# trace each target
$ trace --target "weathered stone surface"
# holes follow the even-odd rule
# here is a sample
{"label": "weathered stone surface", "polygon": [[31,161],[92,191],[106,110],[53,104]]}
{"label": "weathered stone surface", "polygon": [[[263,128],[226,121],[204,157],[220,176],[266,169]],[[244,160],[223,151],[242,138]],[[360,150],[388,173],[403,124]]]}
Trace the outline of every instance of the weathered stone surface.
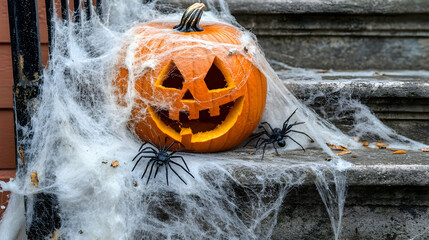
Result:
{"label": "weathered stone surface", "polygon": [[[425,0],[317,0],[313,1],[303,0],[226,0],[232,13],[250,13],[254,14],[267,13],[277,14],[282,13],[352,13],[381,13],[385,14],[392,13],[429,13],[429,2]],[[196,1],[190,0],[169,0],[168,2],[184,7],[188,6]]]}
{"label": "weathered stone surface", "polygon": [[[400,134],[415,140],[427,143],[429,144],[429,76],[427,71],[408,71],[400,72],[396,71],[380,72],[371,71],[351,72],[340,72],[330,71],[326,73],[316,73],[316,70],[308,70],[308,74],[318,74],[318,76],[313,76],[307,80],[302,80],[286,71],[278,71],[280,78],[284,80],[286,85],[298,98],[306,100],[318,93],[318,101],[327,101],[341,97],[357,99],[369,107],[374,114],[388,126],[395,130]],[[351,122],[334,122],[339,128],[346,130],[350,128]],[[314,109],[323,108],[323,110],[329,112],[336,109],[329,109],[330,104],[322,104],[319,106],[312,106]]]}
{"label": "weathered stone surface", "polygon": [[[420,239],[429,239],[428,227],[429,217],[429,153],[411,151],[402,155],[394,155],[388,150],[363,149],[354,151],[343,158],[354,164],[346,173],[348,186],[347,195],[342,222],[343,229],[340,239],[409,239],[416,236]],[[333,233],[329,217],[313,181],[313,176],[310,174],[303,184],[289,192],[282,205],[272,239],[333,239]],[[303,166],[298,163],[307,162],[321,162],[327,155],[319,150],[309,149],[305,152],[299,151],[291,151],[279,156],[272,154],[267,154],[264,160],[268,163],[263,171],[270,171],[271,163],[276,162],[276,168],[284,168],[286,173],[295,163],[297,168]],[[232,151],[224,154],[233,159],[247,159],[251,161],[259,161],[260,154],[250,155],[245,151]],[[240,181],[248,187],[252,187],[252,173],[246,174],[245,166],[237,166],[238,171],[232,173],[241,175]],[[351,158],[353,153],[358,158]]]}
{"label": "weathered stone surface", "polygon": [[429,15],[373,15],[367,14],[353,15],[329,13],[319,14],[308,13],[306,14],[256,15],[236,15],[238,22],[256,34],[260,44],[268,57],[297,67],[335,69],[350,69],[354,70],[367,69],[427,69],[428,64],[429,44]]}
{"label": "weathered stone surface", "polygon": [[429,38],[400,37],[396,38],[383,37],[349,36],[337,36],[309,35],[298,36],[258,35],[259,43],[266,54],[268,58],[283,62],[293,67],[350,70],[375,69],[422,70],[426,69],[429,64]]}
{"label": "weathered stone surface", "polygon": [[[257,35],[260,44],[268,57],[297,67],[351,70],[366,69],[426,69],[429,64],[429,2],[425,0],[320,0],[316,1],[296,0],[231,0],[227,2],[232,13],[240,24]],[[176,0],[171,3],[185,7],[193,2],[189,0]]]}

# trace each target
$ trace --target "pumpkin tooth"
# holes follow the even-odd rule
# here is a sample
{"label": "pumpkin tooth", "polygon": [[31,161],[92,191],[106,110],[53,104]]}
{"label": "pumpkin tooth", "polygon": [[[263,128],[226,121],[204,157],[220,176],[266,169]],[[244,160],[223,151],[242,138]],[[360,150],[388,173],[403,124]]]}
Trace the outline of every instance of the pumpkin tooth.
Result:
{"label": "pumpkin tooth", "polygon": [[171,110],[169,111],[169,115],[168,117],[173,120],[180,121],[180,115],[179,111],[175,111]]}
{"label": "pumpkin tooth", "polygon": [[218,116],[220,115],[220,108],[219,106],[216,106],[212,107],[209,111],[211,117]]}
{"label": "pumpkin tooth", "polygon": [[189,120],[194,120],[199,119],[199,111],[190,111],[188,117]]}
{"label": "pumpkin tooth", "polygon": [[181,138],[180,142],[184,144],[185,146],[190,145],[190,144],[192,140],[193,133],[191,128],[182,128],[180,132],[180,138]]}

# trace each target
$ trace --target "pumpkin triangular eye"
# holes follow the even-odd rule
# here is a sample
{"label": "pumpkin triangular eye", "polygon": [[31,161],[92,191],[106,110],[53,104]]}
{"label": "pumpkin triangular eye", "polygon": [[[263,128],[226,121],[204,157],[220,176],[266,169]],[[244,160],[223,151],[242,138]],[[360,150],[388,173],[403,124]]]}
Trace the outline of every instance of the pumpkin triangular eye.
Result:
{"label": "pumpkin triangular eye", "polygon": [[214,62],[213,63],[206,76],[204,80],[209,90],[220,89],[227,88],[228,86],[228,84],[224,76],[217,66],[216,66]]}
{"label": "pumpkin triangular eye", "polygon": [[184,79],[182,75],[176,65],[175,65],[174,62],[171,63],[171,67],[162,83],[162,86],[168,88],[182,89],[183,85]]}

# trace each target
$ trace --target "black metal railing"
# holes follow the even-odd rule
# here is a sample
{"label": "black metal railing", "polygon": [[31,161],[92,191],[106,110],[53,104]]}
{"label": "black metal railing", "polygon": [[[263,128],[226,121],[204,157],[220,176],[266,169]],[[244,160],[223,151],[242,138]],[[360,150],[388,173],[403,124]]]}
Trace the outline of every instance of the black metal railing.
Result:
{"label": "black metal railing", "polygon": [[[8,0],[9,19],[13,70],[13,96],[15,127],[15,141],[17,161],[17,174],[22,174],[29,178],[30,173],[24,168],[32,160],[26,151],[29,148],[28,141],[31,137],[31,112],[40,92],[40,87],[43,82],[43,68],[41,58],[41,48],[38,15],[38,11],[37,0]],[[33,220],[27,228],[27,233],[28,239],[44,239],[54,234],[55,230],[61,226],[57,196],[51,193],[45,193],[43,191],[31,196],[33,204],[26,207],[26,212],[31,211]],[[92,0],[74,0],[73,20],[78,23],[82,16],[81,12],[85,11],[86,19],[89,20],[92,16]],[[52,53],[52,47],[55,40],[55,32],[53,28],[52,21],[55,7],[52,0],[45,0],[47,20],[49,48],[50,57]],[[71,20],[68,0],[61,0],[60,8],[61,10],[61,18],[66,22]],[[101,17],[102,11],[102,0],[96,0],[95,13]],[[24,126],[27,131],[22,131]],[[25,197],[27,201],[29,197]],[[31,205],[32,209],[28,209]]]}

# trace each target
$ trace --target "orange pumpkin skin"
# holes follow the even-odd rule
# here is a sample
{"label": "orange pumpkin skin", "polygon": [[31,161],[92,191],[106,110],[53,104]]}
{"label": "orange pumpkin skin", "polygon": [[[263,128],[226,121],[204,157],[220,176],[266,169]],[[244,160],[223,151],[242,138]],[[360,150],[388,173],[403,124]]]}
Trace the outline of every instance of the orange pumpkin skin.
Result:
{"label": "orange pumpkin skin", "polygon": [[[182,143],[187,149],[191,149],[197,152],[215,152],[229,149],[235,147],[249,136],[257,126],[262,116],[265,104],[267,87],[265,76],[253,65],[247,52],[243,47],[240,41],[241,32],[232,26],[221,24],[212,24],[202,25],[205,31],[184,33],[173,30],[173,24],[159,23],[147,23],[136,26],[134,32],[135,37],[133,53],[135,58],[134,66],[150,61],[155,58],[155,66],[134,78],[134,88],[139,95],[136,99],[131,115],[130,126],[143,141],[149,141],[157,145],[164,144],[164,138],[168,137],[168,145],[174,140]],[[118,67],[117,76],[114,81],[120,96],[124,96],[127,91],[130,70],[123,64]],[[123,54],[119,62],[124,62],[127,54]],[[170,149],[177,149],[181,146],[175,145]],[[178,84],[178,79],[182,79],[182,84]]]}

